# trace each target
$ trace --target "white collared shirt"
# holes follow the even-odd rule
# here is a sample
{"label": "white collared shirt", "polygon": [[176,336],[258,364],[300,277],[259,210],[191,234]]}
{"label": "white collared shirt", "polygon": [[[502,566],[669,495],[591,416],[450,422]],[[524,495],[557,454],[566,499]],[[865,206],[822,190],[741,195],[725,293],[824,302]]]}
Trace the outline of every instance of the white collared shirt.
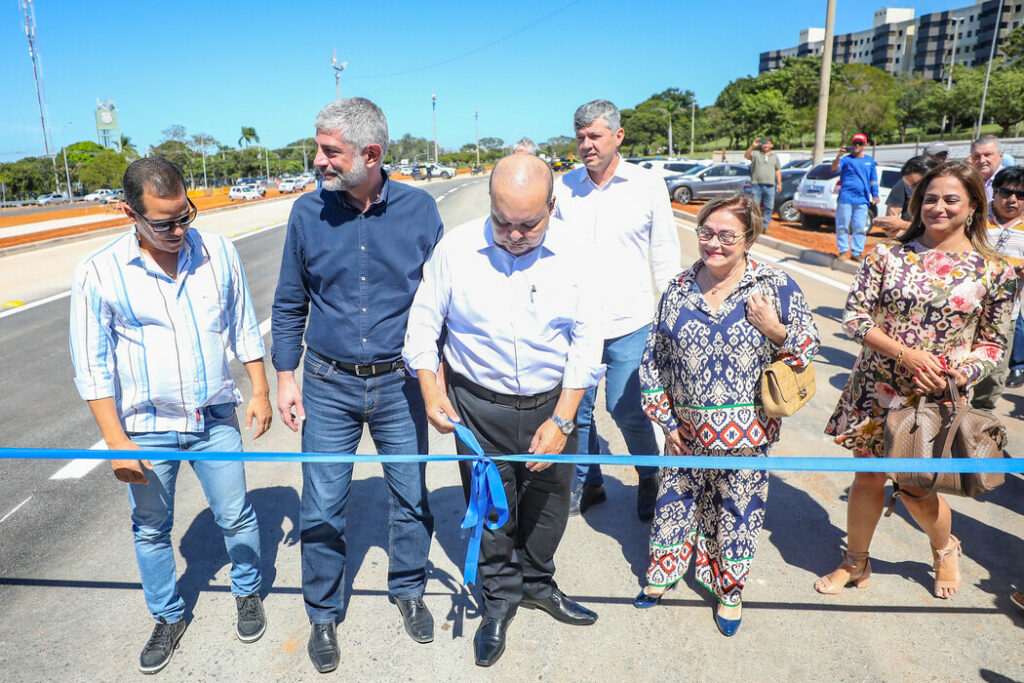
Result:
{"label": "white collared shirt", "polygon": [[603,339],[613,339],[633,332],[651,323],[656,299],[651,280],[652,266],[659,295],[682,269],[679,238],[665,182],[659,174],[627,162],[620,155],[613,177],[603,186],[595,185],[585,167],[576,168],[555,181],[556,215],[594,247],[593,269],[601,274],[597,282],[598,296],[601,306]]}
{"label": "white collared shirt", "polygon": [[[996,251],[1008,258],[1013,265],[1024,264],[1024,222],[1024,217],[1020,217],[1001,225],[990,210],[989,215],[989,226],[988,230],[989,242]],[[1020,292],[1015,298],[1012,320],[1016,321],[1020,313],[1022,300]]]}
{"label": "white collared shirt", "polygon": [[222,403],[241,404],[242,397],[230,375],[227,348],[243,363],[263,358],[264,345],[237,251],[226,237],[190,229],[186,234],[186,244],[178,255],[177,278],[172,280],[139,246],[135,228],[84,260],[75,271],[71,297],[70,345],[77,389],[85,401],[113,397],[126,432],[201,432],[205,428],[202,408]]}
{"label": "white collared shirt", "polygon": [[437,342],[443,327],[448,327],[443,354],[453,372],[497,393],[527,396],[549,391],[560,384],[569,390],[595,387],[605,372],[600,362],[603,340],[586,321],[594,319],[587,309],[590,293],[587,286],[588,262],[568,228],[552,217],[541,245],[517,257],[494,243],[490,218],[474,220],[453,229],[439,242],[426,266],[409,315],[403,355],[410,371],[425,369],[437,372],[439,361]]}

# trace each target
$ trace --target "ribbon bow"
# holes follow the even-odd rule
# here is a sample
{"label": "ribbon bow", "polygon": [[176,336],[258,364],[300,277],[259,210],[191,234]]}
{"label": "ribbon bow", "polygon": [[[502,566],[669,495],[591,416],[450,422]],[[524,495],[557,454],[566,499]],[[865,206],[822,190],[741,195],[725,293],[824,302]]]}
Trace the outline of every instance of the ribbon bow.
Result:
{"label": "ribbon bow", "polygon": [[[465,515],[461,523],[461,528],[471,530],[464,567],[464,583],[468,585],[476,582],[477,570],[484,523],[490,529],[497,529],[504,525],[509,517],[509,508],[500,474],[492,459],[484,455],[483,450],[473,433],[464,425],[452,422],[457,438],[477,455],[472,462],[470,494]],[[496,513],[497,520],[492,522],[488,519],[492,510]]]}

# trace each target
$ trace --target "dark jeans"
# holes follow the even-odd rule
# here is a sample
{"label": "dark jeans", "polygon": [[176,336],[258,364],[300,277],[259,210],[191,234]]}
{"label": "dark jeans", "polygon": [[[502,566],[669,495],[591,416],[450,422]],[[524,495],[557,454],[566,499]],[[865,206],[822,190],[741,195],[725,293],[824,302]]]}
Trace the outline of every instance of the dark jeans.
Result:
{"label": "dark jeans", "polygon": [[[359,377],[338,369],[307,352],[304,364],[303,400],[306,417],[302,431],[302,452],[354,453],[366,424],[379,454],[402,455],[426,454],[428,447],[424,406],[417,382],[400,370],[374,377]],[[349,463],[303,463],[303,484],[300,513],[303,597],[312,623],[334,623],[340,611],[346,554],[345,527],[353,465]],[[433,528],[423,462],[383,463],[384,480],[388,491],[388,590],[391,595],[403,599],[422,596],[426,579],[426,564]]]}
{"label": "dark jeans", "polygon": [[1015,329],[1012,341],[1012,348],[1010,351],[1010,359],[1009,366],[1010,370],[1019,370],[1024,369],[1024,312],[1017,319],[1015,323]]}
{"label": "dark jeans", "polygon": [[[509,519],[502,527],[492,530],[484,526],[478,567],[486,616],[501,619],[515,612],[523,596],[540,600],[549,597],[554,587],[554,555],[566,527],[573,475],[572,464],[555,464],[539,472],[531,472],[520,462],[496,461],[510,509]],[[553,413],[557,397],[535,408],[522,409],[493,403],[474,395],[455,381],[449,384],[449,396],[462,421],[475,434],[486,455],[526,454],[536,431]],[[576,449],[575,436],[571,434],[563,451],[571,453]],[[468,478],[469,462],[463,460],[459,465],[465,482]],[[458,454],[471,454],[470,450],[457,440]]]}

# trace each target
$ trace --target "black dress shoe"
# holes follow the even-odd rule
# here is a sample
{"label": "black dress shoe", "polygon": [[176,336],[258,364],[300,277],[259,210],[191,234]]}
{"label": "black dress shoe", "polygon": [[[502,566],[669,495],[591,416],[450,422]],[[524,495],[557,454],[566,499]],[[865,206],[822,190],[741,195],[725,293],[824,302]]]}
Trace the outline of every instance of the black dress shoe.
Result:
{"label": "black dress shoe", "polygon": [[421,597],[407,599],[393,598],[403,618],[405,630],[417,643],[427,643],[432,642],[434,635],[434,624],[432,616]]}
{"label": "black dress shoe", "polygon": [[582,514],[591,506],[606,501],[607,497],[604,485],[579,485],[573,489],[570,501],[569,514],[571,516]]}
{"label": "black dress shoe", "polygon": [[476,665],[484,667],[490,666],[496,662],[503,654],[505,647],[506,630],[513,617],[509,616],[504,619],[500,619],[492,617],[486,617],[478,628],[474,637],[474,652]]}
{"label": "black dress shoe", "polygon": [[312,624],[307,648],[310,659],[319,673],[328,673],[339,667],[340,655],[336,633],[336,626],[333,622],[326,624]]}
{"label": "black dress shoe", "polygon": [[574,625],[591,625],[597,620],[597,614],[583,607],[570,599],[559,589],[554,588],[550,596],[544,599],[535,599],[523,597],[520,603],[523,607],[534,609],[540,609],[546,612],[558,621]]}
{"label": "black dress shoe", "polygon": [[658,475],[643,477],[639,479],[637,506],[637,512],[638,516],[641,521],[647,522],[653,519],[655,509],[658,487]]}
{"label": "black dress shoe", "polygon": [[1018,388],[1024,385],[1024,369],[1013,369],[1009,371],[1006,383],[1007,388]]}

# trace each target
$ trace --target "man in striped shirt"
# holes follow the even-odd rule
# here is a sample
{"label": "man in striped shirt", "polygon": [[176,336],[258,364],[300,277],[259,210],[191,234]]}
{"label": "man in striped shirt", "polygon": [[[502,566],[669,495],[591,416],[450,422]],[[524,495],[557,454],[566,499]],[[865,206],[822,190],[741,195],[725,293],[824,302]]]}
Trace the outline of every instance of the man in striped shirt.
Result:
{"label": "man in striped shirt", "polygon": [[[272,412],[263,360],[264,347],[238,254],[227,238],[189,229],[198,212],[186,193],[183,175],[176,165],[157,156],[132,162],[124,176],[125,212],[135,223],[133,229],[83,261],[75,271],[71,300],[70,346],[78,392],[87,401],[110,451],[146,450],[242,451],[242,442],[235,408],[243,399],[230,374],[228,349],[244,364],[254,391],[246,410],[247,428],[256,422],[256,439],[270,427]],[[140,671],[153,674],[165,667],[186,628],[185,605],[177,589],[175,561],[170,537],[179,460],[127,459],[110,460],[116,478],[127,483],[137,558],[146,602],[157,624],[140,657]],[[235,635],[245,643],[261,638],[266,624],[260,597],[260,546],[257,519],[247,496],[243,461],[190,461],[225,537],[238,616]]]}

